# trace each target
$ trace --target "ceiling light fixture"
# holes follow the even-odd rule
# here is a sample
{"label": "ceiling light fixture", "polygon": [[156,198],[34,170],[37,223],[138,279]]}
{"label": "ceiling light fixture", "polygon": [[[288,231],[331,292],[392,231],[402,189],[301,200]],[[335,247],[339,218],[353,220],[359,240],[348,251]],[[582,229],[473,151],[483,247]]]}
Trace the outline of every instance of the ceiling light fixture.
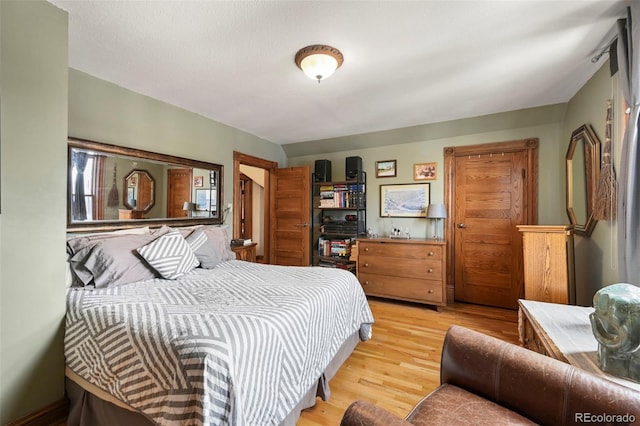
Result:
{"label": "ceiling light fixture", "polygon": [[343,63],[343,55],[339,50],[333,47],[325,45],[310,45],[299,50],[295,56],[295,64],[310,78],[318,81],[318,83],[332,75]]}

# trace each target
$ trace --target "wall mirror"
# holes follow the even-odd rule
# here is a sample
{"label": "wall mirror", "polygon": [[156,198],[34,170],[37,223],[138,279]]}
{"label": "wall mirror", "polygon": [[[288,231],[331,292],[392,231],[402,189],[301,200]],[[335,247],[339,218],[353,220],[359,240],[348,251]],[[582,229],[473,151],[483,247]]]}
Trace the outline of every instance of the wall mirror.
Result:
{"label": "wall mirror", "polygon": [[566,207],[570,222],[574,227],[575,233],[589,237],[597,221],[593,216],[593,208],[595,200],[596,187],[600,169],[600,142],[591,127],[583,124],[572,133],[566,156]]}
{"label": "wall mirror", "polygon": [[165,224],[172,226],[181,226],[199,224],[221,224],[224,220],[222,211],[223,165],[216,164],[79,139],[68,139],[68,164],[67,225],[70,230],[79,231],[107,230],[147,225],[158,226]]}
{"label": "wall mirror", "polygon": [[123,204],[126,209],[133,211],[138,211],[144,213],[148,213],[155,203],[155,181],[152,175],[145,170],[134,169],[123,178]]}

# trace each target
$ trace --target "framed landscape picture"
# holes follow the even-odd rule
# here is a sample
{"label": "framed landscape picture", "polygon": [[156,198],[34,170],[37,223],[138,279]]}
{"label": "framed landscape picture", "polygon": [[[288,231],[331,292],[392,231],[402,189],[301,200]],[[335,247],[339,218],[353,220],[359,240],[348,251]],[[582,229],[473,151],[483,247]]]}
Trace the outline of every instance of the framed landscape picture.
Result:
{"label": "framed landscape picture", "polygon": [[383,177],[396,177],[397,174],[396,169],[397,163],[396,165],[396,160],[387,160],[383,161],[376,161],[376,178]]}
{"label": "framed landscape picture", "polygon": [[211,190],[207,189],[195,189],[196,198],[195,196],[196,210],[199,211],[207,211],[210,209],[211,197]]}
{"label": "framed landscape picture", "polygon": [[418,184],[408,184],[380,185],[380,217],[426,217],[426,211],[430,201],[430,183],[420,183]]}

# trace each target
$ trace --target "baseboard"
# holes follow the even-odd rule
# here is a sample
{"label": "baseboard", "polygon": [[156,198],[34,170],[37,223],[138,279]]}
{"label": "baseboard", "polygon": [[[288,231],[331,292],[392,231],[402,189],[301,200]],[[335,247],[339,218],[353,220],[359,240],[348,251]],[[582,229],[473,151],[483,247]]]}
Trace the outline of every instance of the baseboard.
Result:
{"label": "baseboard", "polygon": [[63,425],[65,422],[69,412],[69,400],[66,398],[51,404],[29,415],[8,424],[5,426],[46,426]]}

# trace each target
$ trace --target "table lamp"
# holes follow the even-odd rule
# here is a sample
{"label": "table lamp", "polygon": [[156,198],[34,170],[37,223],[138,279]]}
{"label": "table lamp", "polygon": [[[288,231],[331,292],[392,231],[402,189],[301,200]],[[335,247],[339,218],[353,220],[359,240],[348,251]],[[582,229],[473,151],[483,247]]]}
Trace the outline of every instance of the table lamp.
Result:
{"label": "table lamp", "polygon": [[439,223],[439,219],[443,219],[447,218],[447,213],[445,204],[429,204],[427,208],[427,212],[426,217],[430,219],[436,219],[435,230],[435,234],[433,238],[437,240],[443,239],[438,235]]}
{"label": "table lamp", "polygon": [[192,212],[196,210],[196,206],[195,203],[187,201],[185,201],[183,205],[183,210],[187,212],[187,216],[190,217],[192,217]]}

